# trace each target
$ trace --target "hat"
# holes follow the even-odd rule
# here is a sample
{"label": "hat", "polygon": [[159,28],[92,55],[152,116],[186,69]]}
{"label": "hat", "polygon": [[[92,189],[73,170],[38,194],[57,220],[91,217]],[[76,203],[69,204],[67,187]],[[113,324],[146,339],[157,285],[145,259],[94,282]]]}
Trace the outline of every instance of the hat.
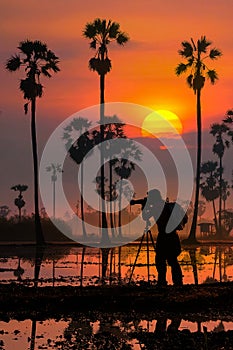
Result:
{"label": "hat", "polygon": [[157,200],[162,200],[161,194],[159,190],[155,189],[151,189],[153,190],[150,190],[147,192],[148,196],[148,198],[156,201]]}

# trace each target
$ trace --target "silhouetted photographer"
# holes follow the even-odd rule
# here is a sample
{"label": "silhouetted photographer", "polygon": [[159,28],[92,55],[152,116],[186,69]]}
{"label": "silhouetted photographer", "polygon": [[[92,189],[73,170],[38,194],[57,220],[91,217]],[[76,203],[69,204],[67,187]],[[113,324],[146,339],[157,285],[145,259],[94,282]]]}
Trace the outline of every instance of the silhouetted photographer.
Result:
{"label": "silhouetted photographer", "polygon": [[154,219],[158,228],[158,235],[156,245],[156,266],[158,273],[158,285],[163,286],[167,285],[166,276],[166,262],[171,266],[173,284],[179,286],[183,284],[182,279],[182,272],[179,264],[177,258],[181,252],[181,247],[179,237],[177,233],[178,230],[182,230],[187,222],[187,216],[181,206],[176,203],[165,201],[162,198],[160,192],[156,189],[148,191],[148,196],[142,199],[136,200],[131,200],[130,205],[139,204],[142,206],[142,219],[148,222],[152,216]]}

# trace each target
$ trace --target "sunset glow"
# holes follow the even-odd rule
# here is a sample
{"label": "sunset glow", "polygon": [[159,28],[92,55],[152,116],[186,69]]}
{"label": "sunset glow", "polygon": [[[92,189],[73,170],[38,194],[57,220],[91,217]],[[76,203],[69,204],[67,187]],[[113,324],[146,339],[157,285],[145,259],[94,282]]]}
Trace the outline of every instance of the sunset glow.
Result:
{"label": "sunset glow", "polygon": [[177,134],[181,134],[182,132],[182,125],[180,120],[175,113],[172,112],[167,110],[157,110],[146,117],[142,125],[142,136],[147,137],[164,136],[168,137],[173,136],[177,133]]}

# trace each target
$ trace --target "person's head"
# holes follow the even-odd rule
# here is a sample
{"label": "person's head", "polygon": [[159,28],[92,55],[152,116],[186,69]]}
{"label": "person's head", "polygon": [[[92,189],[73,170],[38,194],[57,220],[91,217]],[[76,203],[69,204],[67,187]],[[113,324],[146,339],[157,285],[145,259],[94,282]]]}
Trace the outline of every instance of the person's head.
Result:
{"label": "person's head", "polygon": [[151,203],[152,204],[157,202],[161,202],[162,200],[161,194],[159,190],[155,189],[153,189],[147,192],[148,195],[147,198],[147,202]]}

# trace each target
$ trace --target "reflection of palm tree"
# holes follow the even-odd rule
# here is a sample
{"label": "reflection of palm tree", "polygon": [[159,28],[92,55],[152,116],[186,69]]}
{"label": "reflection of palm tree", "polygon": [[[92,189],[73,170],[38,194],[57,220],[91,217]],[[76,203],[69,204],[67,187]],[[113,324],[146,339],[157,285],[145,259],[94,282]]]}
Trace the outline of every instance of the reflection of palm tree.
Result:
{"label": "reflection of palm tree", "polygon": [[83,284],[83,276],[84,266],[84,262],[86,247],[83,247],[82,250],[81,264],[80,273],[80,285],[82,288]]}
{"label": "reflection of palm tree", "polygon": [[61,168],[61,164],[57,164],[51,163],[51,165],[46,167],[46,169],[48,172],[52,172],[51,179],[53,186],[53,218],[55,218],[55,186],[57,179],[57,173],[61,173],[64,171]]}
{"label": "reflection of palm tree", "polygon": [[[102,150],[102,143],[104,140],[104,128],[105,130],[104,121],[105,86],[105,76],[111,69],[111,62],[108,56],[108,46],[112,41],[116,41],[120,45],[124,44],[129,40],[128,36],[124,33],[120,31],[120,25],[117,23],[110,20],[108,21],[97,18],[91,23],[87,23],[83,32],[84,37],[91,39],[90,47],[96,51],[96,55],[89,60],[89,65],[90,69],[97,72],[100,77],[100,138],[101,142],[100,149],[100,165],[104,164],[104,156]],[[102,227],[102,239],[106,244],[109,240],[107,225],[107,219],[105,209],[105,204],[104,200],[105,192],[105,183],[104,185],[105,173],[104,168],[105,167],[101,166],[101,195]]]}
{"label": "reflection of palm tree", "polygon": [[28,186],[27,185],[23,185],[17,184],[19,185],[12,186],[11,189],[15,191],[18,191],[19,193],[18,197],[15,200],[15,204],[18,208],[19,212],[19,222],[21,222],[21,210],[25,205],[25,201],[24,201],[22,193],[26,191],[28,188]]}
{"label": "reflection of palm tree", "polygon": [[[89,137],[88,138],[89,134],[88,130],[92,123],[85,118],[79,117],[73,119],[69,125],[64,128],[63,138],[66,142],[66,148],[71,158],[76,164],[80,164],[80,181],[81,179],[80,188],[80,201],[81,213],[82,227],[83,237],[87,237],[84,218],[84,201],[83,197],[84,193],[84,178],[83,159],[88,153],[93,146],[92,142]],[[78,133],[78,138],[75,134]]]}
{"label": "reflection of palm tree", "polygon": [[198,276],[197,267],[196,252],[196,248],[192,249],[187,250],[189,251],[189,252],[191,263],[193,269],[194,281],[197,286],[198,284]]}
{"label": "reflection of palm tree", "polygon": [[18,277],[17,278],[17,281],[22,281],[22,276],[24,272],[24,269],[20,266],[21,262],[21,258],[19,256],[18,258],[18,264],[17,268],[14,272],[14,276]]}
{"label": "reflection of palm tree", "polygon": [[209,59],[214,60],[221,56],[221,52],[214,48],[207,52],[208,49],[211,44],[211,42],[207,40],[205,36],[202,36],[195,44],[192,38],[190,42],[186,41],[182,42],[182,49],[178,52],[183,58],[187,60],[187,63],[180,63],[176,68],[176,74],[179,75],[186,72],[190,69],[191,73],[187,78],[187,82],[189,87],[193,89],[196,96],[197,110],[197,146],[196,181],[195,199],[194,208],[194,212],[192,224],[190,232],[188,239],[191,243],[196,241],[196,230],[198,210],[200,179],[201,155],[201,129],[202,131],[201,122],[201,90],[203,89],[205,82],[205,76],[210,79],[210,83],[214,84],[218,78],[215,70],[211,70],[206,66],[205,61],[206,58],[211,58]]}
{"label": "reflection of palm tree", "polygon": [[[22,66],[26,73],[26,78],[21,80],[20,85],[20,89],[24,95],[24,99],[29,101],[24,105],[25,113],[28,111],[28,104],[31,103],[31,133],[33,157],[34,175],[34,190],[35,222],[36,238],[38,244],[44,244],[44,239],[40,220],[39,209],[39,198],[38,175],[38,163],[37,146],[36,123],[36,99],[42,97],[43,91],[43,87],[40,81],[41,76],[51,77],[51,71],[55,73],[59,71],[58,62],[58,57],[50,50],[48,50],[47,45],[37,40],[33,41],[26,40],[21,42],[18,47],[21,53],[10,57],[6,64],[6,69],[11,72],[18,70]],[[23,59],[20,54],[24,56]]]}
{"label": "reflection of palm tree", "polygon": [[218,231],[220,238],[222,235],[222,214],[223,186],[223,166],[222,162],[224,154],[226,148],[229,148],[230,144],[230,141],[223,136],[227,135],[229,131],[229,128],[225,123],[219,124],[216,123],[211,126],[211,130],[210,132],[216,139],[216,141],[213,146],[213,153],[217,155],[219,159],[219,210],[218,227]]}

